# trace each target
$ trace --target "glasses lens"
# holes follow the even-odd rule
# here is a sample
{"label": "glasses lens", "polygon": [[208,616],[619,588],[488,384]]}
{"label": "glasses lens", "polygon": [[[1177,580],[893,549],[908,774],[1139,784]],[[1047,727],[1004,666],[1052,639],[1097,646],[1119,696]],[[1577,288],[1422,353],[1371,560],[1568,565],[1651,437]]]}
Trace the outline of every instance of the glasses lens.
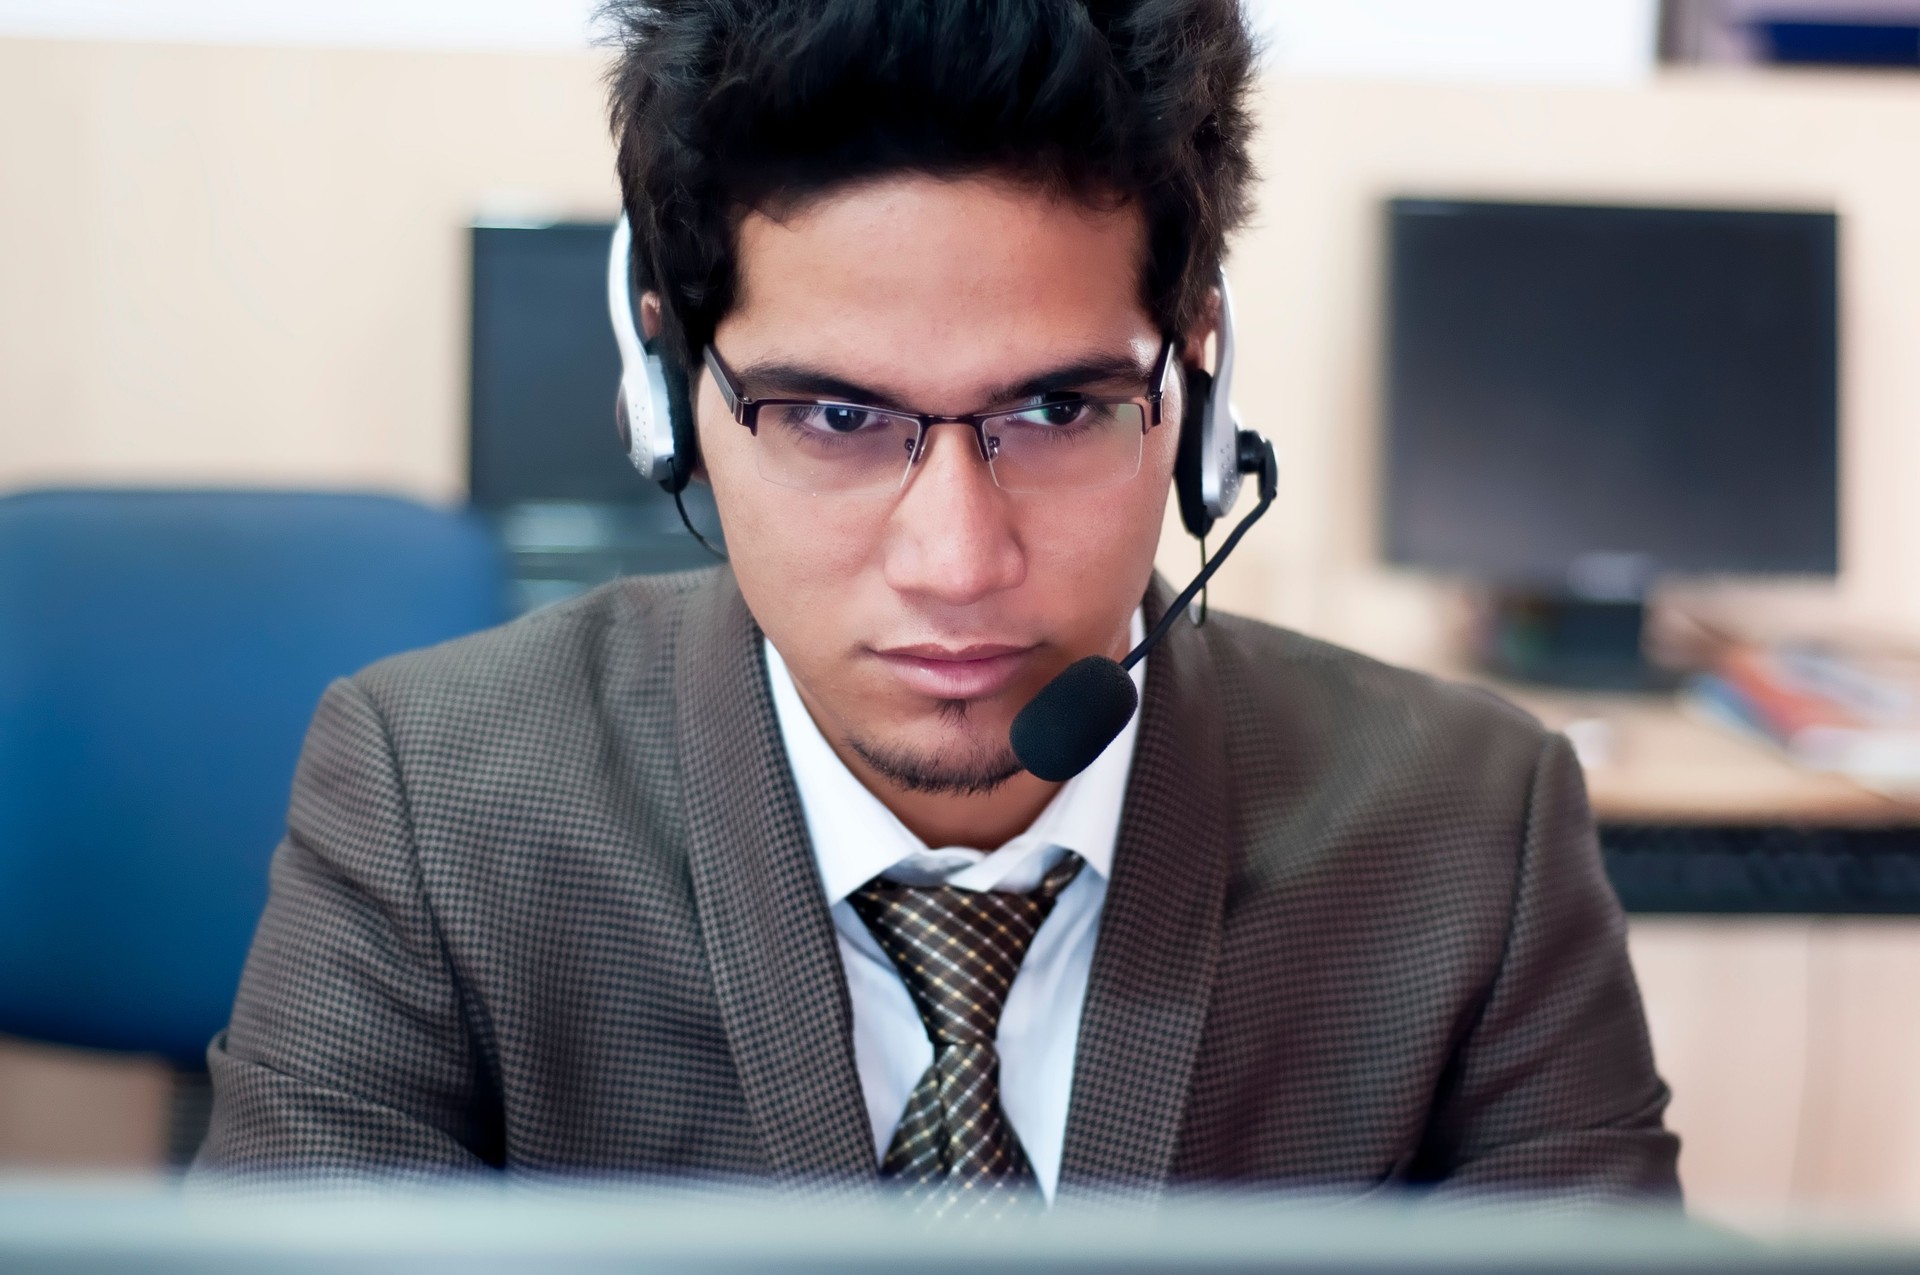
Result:
{"label": "glasses lens", "polygon": [[1066,401],[990,417],[983,421],[995,482],[1008,491],[1038,491],[1103,487],[1123,482],[1137,475],[1141,461],[1146,410],[1138,402]]}
{"label": "glasses lens", "polygon": [[761,405],[756,423],[758,464],[762,477],[779,485],[812,492],[883,491],[898,487],[908,470],[920,427],[914,418],[867,407],[828,403],[768,403]]}

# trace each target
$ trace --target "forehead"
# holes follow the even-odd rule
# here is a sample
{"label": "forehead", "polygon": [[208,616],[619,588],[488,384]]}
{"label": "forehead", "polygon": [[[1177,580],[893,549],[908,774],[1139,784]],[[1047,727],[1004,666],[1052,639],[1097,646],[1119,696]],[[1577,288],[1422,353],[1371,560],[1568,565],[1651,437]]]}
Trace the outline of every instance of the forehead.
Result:
{"label": "forehead", "polygon": [[837,188],[778,215],[748,213],[738,233],[736,302],[715,336],[731,361],[774,356],[807,361],[913,394],[962,393],[972,386],[1095,353],[1155,353],[1160,338],[1143,303],[1144,219],[1133,205],[1101,209],[997,178],[900,175]]}

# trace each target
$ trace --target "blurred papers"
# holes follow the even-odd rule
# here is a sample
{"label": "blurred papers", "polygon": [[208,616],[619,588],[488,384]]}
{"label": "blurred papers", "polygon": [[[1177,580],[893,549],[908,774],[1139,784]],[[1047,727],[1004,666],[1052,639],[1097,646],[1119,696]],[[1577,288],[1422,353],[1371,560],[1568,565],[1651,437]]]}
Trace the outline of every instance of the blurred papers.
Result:
{"label": "blurred papers", "polygon": [[1717,721],[1776,745],[1806,769],[1845,775],[1877,791],[1905,799],[1920,799],[1920,657],[1907,654],[1854,654],[1817,646],[1786,645],[1770,647],[1740,643],[1723,650],[1711,670],[1692,679],[1685,694],[1691,707]]}

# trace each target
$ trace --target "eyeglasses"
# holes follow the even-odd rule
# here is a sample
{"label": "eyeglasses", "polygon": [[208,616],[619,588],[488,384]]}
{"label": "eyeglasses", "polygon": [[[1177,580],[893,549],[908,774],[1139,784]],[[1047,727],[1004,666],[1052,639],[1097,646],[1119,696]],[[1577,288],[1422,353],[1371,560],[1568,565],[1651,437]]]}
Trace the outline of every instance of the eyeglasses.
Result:
{"label": "eyeglasses", "polygon": [[781,486],[817,494],[881,493],[901,489],[926,451],[932,426],[947,424],[968,425],[997,486],[1009,492],[1045,492],[1106,487],[1130,480],[1140,469],[1145,433],[1161,423],[1161,405],[1171,367],[1172,342],[1168,339],[1154,362],[1146,394],[1129,398],[1107,398],[1068,394],[1048,395],[1020,408],[961,416],[915,413],[822,399],[746,397],[716,350],[709,344],[703,358],[735,420],[756,437],[757,466],[762,477]]}

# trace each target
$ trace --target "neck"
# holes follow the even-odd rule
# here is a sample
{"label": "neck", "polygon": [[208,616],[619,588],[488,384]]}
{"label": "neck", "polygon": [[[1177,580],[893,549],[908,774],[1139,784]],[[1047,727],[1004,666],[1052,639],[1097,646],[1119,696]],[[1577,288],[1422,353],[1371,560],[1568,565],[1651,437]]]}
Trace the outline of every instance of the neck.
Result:
{"label": "neck", "polygon": [[914,835],[931,847],[959,846],[991,852],[1028,829],[1060,787],[1022,771],[989,792],[964,795],[907,791],[874,771],[863,759],[835,742],[834,747],[853,773]]}

